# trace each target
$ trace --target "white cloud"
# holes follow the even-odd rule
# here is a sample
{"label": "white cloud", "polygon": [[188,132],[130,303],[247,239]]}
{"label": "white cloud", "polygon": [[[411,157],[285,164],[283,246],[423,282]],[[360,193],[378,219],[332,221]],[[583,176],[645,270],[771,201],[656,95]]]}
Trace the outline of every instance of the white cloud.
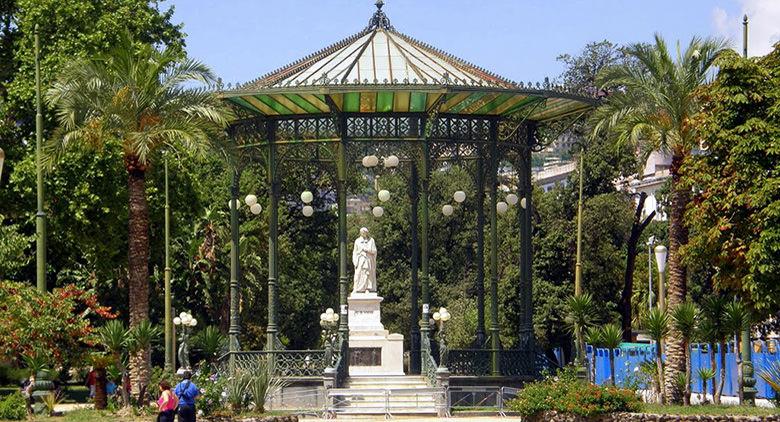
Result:
{"label": "white cloud", "polygon": [[780,4],[780,0],[739,0],[740,6],[740,12],[738,16],[730,15],[724,10],[718,7],[714,8],[712,14],[712,22],[717,33],[731,40],[732,44],[741,52],[742,48],[742,17],[747,13],[749,20],[748,50],[750,56],[764,55],[771,51],[775,43],[780,42]]}

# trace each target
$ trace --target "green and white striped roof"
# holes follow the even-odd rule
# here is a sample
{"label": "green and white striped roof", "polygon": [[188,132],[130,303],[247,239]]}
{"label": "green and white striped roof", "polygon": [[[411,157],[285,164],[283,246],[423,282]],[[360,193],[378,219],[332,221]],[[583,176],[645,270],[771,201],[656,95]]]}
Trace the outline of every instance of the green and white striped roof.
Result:
{"label": "green and white striped roof", "polygon": [[333,106],[342,112],[359,113],[425,112],[438,104],[440,113],[480,115],[510,115],[533,106],[529,119],[539,121],[549,120],[580,112],[592,106],[594,100],[580,95],[566,93],[547,84],[534,86],[518,84],[410,37],[395,30],[382,10],[382,0],[377,2],[377,10],[366,28],[354,35],[248,83],[222,93],[223,98],[239,106],[258,114],[272,116],[330,113]]}

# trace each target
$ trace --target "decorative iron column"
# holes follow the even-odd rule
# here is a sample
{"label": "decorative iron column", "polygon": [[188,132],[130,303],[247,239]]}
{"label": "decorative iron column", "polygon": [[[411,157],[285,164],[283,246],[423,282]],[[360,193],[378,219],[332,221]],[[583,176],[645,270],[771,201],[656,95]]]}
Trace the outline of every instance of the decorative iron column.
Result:
{"label": "decorative iron column", "polygon": [[526,134],[525,141],[518,151],[520,158],[518,168],[518,181],[521,201],[525,201],[525,208],[521,205],[518,209],[521,247],[519,264],[520,274],[519,288],[520,292],[520,328],[519,345],[520,349],[530,351],[535,349],[533,329],[532,275],[532,220],[533,210],[532,191],[531,150],[535,137],[535,127],[532,123],[526,126]]}
{"label": "decorative iron column", "polygon": [[36,23],[34,35],[35,63],[36,118],[36,160],[37,194],[36,233],[36,279],[37,289],[42,292],[47,291],[46,274],[47,248],[46,215],[44,209],[44,202],[45,188],[43,176],[42,146],[43,128],[43,123],[41,99],[41,87],[38,26]]}
{"label": "decorative iron column", "polygon": [[[238,310],[239,260],[240,255],[239,248],[239,244],[240,240],[238,215],[240,170],[237,166],[233,171],[231,187],[230,204],[230,217],[231,239],[230,262],[230,323],[228,332],[229,336],[229,352],[236,352],[240,350],[238,337],[239,333],[238,320]],[[232,363],[234,358],[232,354],[230,358]]]}
{"label": "decorative iron column", "polygon": [[278,313],[278,228],[278,215],[280,186],[277,173],[276,150],[276,122],[269,120],[267,124],[268,142],[267,165],[267,177],[269,189],[268,224],[268,234],[269,238],[268,247],[268,316],[266,350],[275,350],[279,348],[277,319]]}
{"label": "decorative iron column", "polygon": [[338,213],[339,270],[339,294],[340,314],[339,333],[341,341],[341,358],[344,363],[347,375],[349,370],[349,343],[348,298],[348,262],[347,239],[347,194],[346,190],[347,170],[347,147],[346,134],[347,126],[345,116],[339,115],[339,128],[341,135],[337,148],[337,180],[336,185],[337,189]]}
{"label": "decorative iron column", "polygon": [[476,169],[475,188],[476,196],[475,200],[476,214],[476,252],[475,256],[476,274],[475,284],[477,297],[477,323],[475,341],[476,348],[485,348],[485,309],[484,272],[484,236],[485,216],[484,212],[485,194],[485,183],[484,160],[482,154],[478,154],[476,162]]}
{"label": "decorative iron column", "polygon": [[491,355],[491,371],[493,376],[500,376],[500,358],[499,349],[501,348],[499,334],[500,330],[498,319],[498,258],[497,249],[498,245],[497,232],[497,186],[498,156],[496,123],[494,120],[491,124],[489,164],[489,209],[490,231],[490,278],[491,320],[490,325]]}
{"label": "decorative iron column", "polygon": [[422,310],[420,323],[421,339],[421,350],[430,352],[430,299],[429,276],[429,181],[430,177],[429,158],[429,145],[426,137],[422,144],[420,161],[421,167],[421,192],[420,199],[421,223],[420,244],[421,260],[420,275],[422,302]]}
{"label": "decorative iron column", "polygon": [[173,332],[171,286],[170,247],[170,220],[168,162],[167,153],[164,160],[164,191],[165,195],[164,236],[165,261],[164,274],[164,329],[165,371],[174,371],[174,365]]}
{"label": "decorative iron column", "polygon": [[418,170],[416,163],[412,162],[411,164],[409,184],[411,253],[410,255],[411,273],[410,316],[410,374],[419,374],[421,371],[420,342],[421,337],[419,321],[420,317],[419,304],[419,280],[418,276],[419,258],[420,253],[419,248],[418,222],[419,202]]}

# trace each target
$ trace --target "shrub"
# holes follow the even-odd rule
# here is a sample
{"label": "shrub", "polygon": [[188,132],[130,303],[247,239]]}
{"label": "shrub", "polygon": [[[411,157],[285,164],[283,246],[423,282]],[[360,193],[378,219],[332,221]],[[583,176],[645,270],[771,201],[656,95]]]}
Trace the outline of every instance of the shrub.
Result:
{"label": "shrub", "polygon": [[634,391],[609,386],[599,386],[590,384],[576,378],[574,367],[570,367],[560,371],[556,376],[548,376],[543,380],[527,384],[518,394],[516,399],[511,400],[508,404],[511,409],[526,417],[535,416],[547,411],[553,411],[587,417],[616,412],[632,412],[639,411],[641,407],[641,401]]}
{"label": "shrub", "polygon": [[26,418],[26,406],[24,397],[22,396],[20,392],[15,392],[9,395],[8,395],[2,400],[0,400],[0,419],[5,420],[22,420]]}

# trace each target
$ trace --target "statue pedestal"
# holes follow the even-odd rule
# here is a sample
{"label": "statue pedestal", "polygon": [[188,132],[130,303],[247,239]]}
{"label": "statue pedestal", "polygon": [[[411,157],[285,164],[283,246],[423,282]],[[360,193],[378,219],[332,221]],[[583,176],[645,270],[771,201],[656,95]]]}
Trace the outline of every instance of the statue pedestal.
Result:
{"label": "statue pedestal", "polygon": [[373,292],[352,293],[348,299],[349,333],[350,360],[349,365],[349,376],[374,375],[404,375],[403,368],[403,334],[391,334],[385,329],[381,322],[380,302],[384,299]]}

